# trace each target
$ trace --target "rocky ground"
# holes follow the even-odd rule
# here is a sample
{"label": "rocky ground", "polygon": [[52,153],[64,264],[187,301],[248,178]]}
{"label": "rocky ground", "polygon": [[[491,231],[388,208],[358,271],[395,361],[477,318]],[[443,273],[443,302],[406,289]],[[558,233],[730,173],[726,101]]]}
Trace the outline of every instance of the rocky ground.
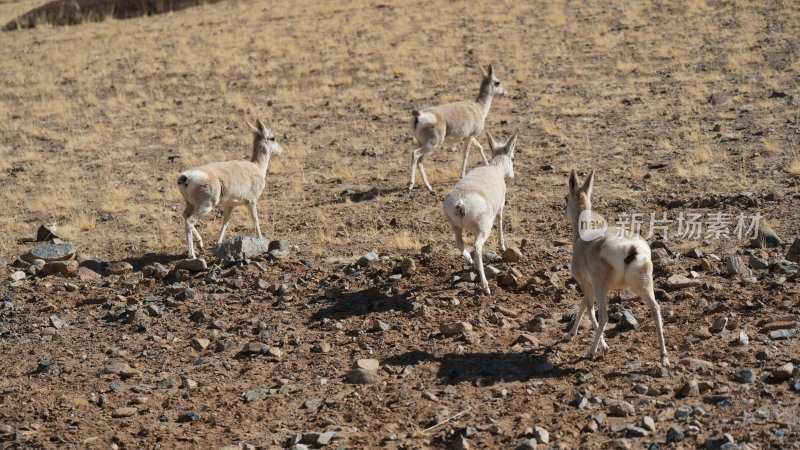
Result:
{"label": "rocky ground", "polygon": [[607,333],[611,351],[605,360],[584,360],[591,335],[587,321],[574,343],[557,343],[572,321],[578,294],[568,272],[568,247],[558,242],[551,257],[525,246],[489,258],[497,287],[492,298],[475,293],[475,272],[434,244],[405,259],[371,252],[347,264],[321,265],[297,255],[288,241],[229,240],[217,253],[225,259],[186,260],[135,267],[126,261],[75,260],[69,244],[43,244],[24,257],[5,269],[12,281],[3,288],[0,332],[7,356],[2,363],[3,442],[21,447],[108,446],[135,448],[167,446],[333,448],[539,448],[618,447],[793,448],[797,441],[800,376],[797,333],[800,279],[796,262],[769,263],[784,250],[754,250],[724,260],[698,250],[677,253],[658,240],[654,252],[659,299],[663,307],[672,371],[659,368],[653,320],[642,305],[623,292],[611,299],[612,323]]}
{"label": "rocky ground", "polygon": [[[800,169],[798,127],[800,12],[791,2],[520,2],[230,1],[149,17],[0,33],[0,206],[0,448],[456,448],[797,448],[800,440],[800,276]],[[606,358],[585,360],[592,334],[587,319],[573,343],[559,343],[574,318],[581,295],[570,274],[572,230],[562,217],[570,169],[597,171],[593,207],[611,221],[624,213],[642,213],[647,235],[649,214],[762,216],[761,233],[753,242],[749,237],[675,236],[676,226],[650,237],[671,371],[660,369],[653,318],[632,292],[613,292]],[[509,95],[494,102],[486,126],[496,137],[521,136],[506,209],[507,252],[496,254],[494,234],[487,245],[491,296],[478,294],[473,271],[453,247],[453,234],[442,216],[442,199],[459,177],[461,152],[441,148],[425,163],[435,192],[407,190],[411,109],[476,96],[479,66],[492,62]],[[264,118],[286,151],[272,162],[259,211],[266,240],[257,241],[246,213],[234,213],[225,246],[198,253],[204,261],[185,261],[181,198],[173,180],[193,165],[249,155],[251,137],[244,121]],[[0,24],[45,2],[0,0]],[[219,230],[220,213],[198,226],[208,244]]]}

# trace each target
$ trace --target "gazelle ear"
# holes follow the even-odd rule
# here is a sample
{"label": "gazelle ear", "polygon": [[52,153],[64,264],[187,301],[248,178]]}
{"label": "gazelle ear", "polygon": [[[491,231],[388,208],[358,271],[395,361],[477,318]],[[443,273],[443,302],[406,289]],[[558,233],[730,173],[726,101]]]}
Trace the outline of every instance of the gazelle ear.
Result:
{"label": "gazelle ear", "polygon": [[574,192],[576,190],[578,182],[577,174],[575,170],[573,169],[572,168],[569,178],[569,186],[570,192]]}
{"label": "gazelle ear", "polygon": [[494,151],[497,145],[496,146],[496,142],[493,138],[490,132],[487,129],[486,134],[488,139],[489,145],[491,150]]}
{"label": "gazelle ear", "polygon": [[513,158],[516,148],[518,134],[516,133],[515,133],[510,140],[507,145],[507,154],[511,157]]}
{"label": "gazelle ear", "polygon": [[268,130],[265,124],[260,119],[257,119],[257,124],[259,128],[262,132],[266,132]]}
{"label": "gazelle ear", "polygon": [[493,77],[494,73],[492,64],[489,64],[487,74],[489,78]]}
{"label": "gazelle ear", "polygon": [[484,78],[488,78],[488,75],[485,69],[481,66],[479,66],[479,68],[481,72],[481,76]]}
{"label": "gazelle ear", "polygon": [[581,189],[585,192],[588,197],[592,197],[591,196],[593,188],[594,176],[594,169],[592,169],[588,177],[585,181],[583,186]]}
{"label": "gazelle ear", "polygon": [[256,133],[260,133],[262,131],[254,125],[248,121],[246,121],[247,125],[250,127],[252,131]]}

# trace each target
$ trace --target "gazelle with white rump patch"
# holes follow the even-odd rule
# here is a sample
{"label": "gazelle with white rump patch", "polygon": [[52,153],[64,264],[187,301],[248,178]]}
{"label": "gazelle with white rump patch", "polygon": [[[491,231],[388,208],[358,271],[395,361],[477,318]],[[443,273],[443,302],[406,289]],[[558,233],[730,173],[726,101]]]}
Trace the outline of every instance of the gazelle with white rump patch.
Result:
{"label": "gazelle with white rump patch", "polygon": [[218,206],[223,207],[223,223],[217,240],[218,244],[222,242],[233,208],[239,206],[248,206],[255,225],[258,237],[262,238],[257,211],[257,202],[265,187],[266,182],[265,178],[268,170],[271,157],[283,153],[283,148],[277,142],[274,134],[261,120],[257,120],[257,127],[247,122],[253,133],[253,147],[250,161],[240,160],[211,163],[185,171],[177,178],[177,184],[186,204],[183,214],[188,245],[188,258],[195,258],[193,236],[197,238],[199,247],[203,251],[203,241],[195,226],[202,219]]}
{"label": "gazelle with white rump patch", "polygon": [[479,94],[475,101],[464,101],[446,104],[426,109],[421,111],[413,110],[412,126],[414,135],[420,146],[412,152],[409,191],[414,189],[417,166],[428,191],[433,191],[426,174],[423,163],[424,158],[430,153],[444,144],[464,144],[461,178],[465,177],[469,151],[472,144],[476,145],[479,149],[485,165],[489,164],[483,148],[476,139],[483,131],[485,122],[495,95],[505,95],[506,91],[501,85],[500,81],[494,74],[493,66],[489,65],[486,71],[481,66],[482,78]]}
{"label": "gazelle with white rump patch", "polygon": [[479,273],[482,290],[489,296],[490,290],[484,271],[482,256],[483,247],[490,234],[495,218],[499,213],[499,246],[502,252],[506,249],[503,231],[503,209],[505,204],[506,190],[505,178],[514,179],[513,167],[517,138],[516,134],[506,143],[502,145],[496,144],[491,135],[487,132],[490,147],[494,156],[488,166],[480,166],[472,170],[460,180],[444,200],[444,211],[455,233],[456,247],[469,262],[473,264],[473,259],[465,246],[463,239],[463,231],[467,230],[475,236],[475,265]]}
{"label": "gazelle with white rump patch", "polygon": [[[580,285],[584,295],[572,327],[562,340],[569,343],[576,335],[584,312],[588,311],[595,334],[588,358],[593,358],[600,346],[604,357],[608,350],[603,334],[608,321],[607,295],[612,289],[628,288],[640,296],[654,317],[660,353],[662,367],[669,368],[670,364],[668,359],[663,332],[663,324],[659,306],[654,295],[652,271],[651,250],[646,241],[639,236],[628,231],[623,232],[614,228],[604,229],[597,229],[595,220],[602,218],[592,214],[591,194],[593,189],[594,171],[592,171],[581,187],[576,173],[573,169],[569,177],[569,191],[566,197],[566,215],[573,227],[573,245],[572,274]],[[599,312],[599,318],[595,318],[594,308],[596,302]]]}

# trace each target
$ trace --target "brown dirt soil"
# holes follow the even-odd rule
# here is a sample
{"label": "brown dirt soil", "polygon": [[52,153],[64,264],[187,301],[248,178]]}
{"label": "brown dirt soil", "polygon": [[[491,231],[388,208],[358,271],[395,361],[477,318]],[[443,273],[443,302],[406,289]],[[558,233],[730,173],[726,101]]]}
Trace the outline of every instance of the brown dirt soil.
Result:
{"label": "brown dirt soil", "polygon": [[55,0],[33,9],[15,18],[2,27],[2,31],[10,31],[27,28],[34,28],[38,25],[46,24],[53,25],[74,25],[89,21],[101,21],[108,18],[123,19],[160,14],[184,9],[204,3],[214,3],[220,0]]}
{"label": "brown dirt soil", "polygon": [[[464,435],[472,448],[514,448],[531,438],[525,430],[539,425],[549,431],[549,442],[537,448],[703,447],[725,432],[744,448],[799,448],[798,370],[781,382],[772,371],[788,362],[800,366],[798,337],[771,339],[771,328],[797,330],[800,312],[800,279],[783,260],[800,231],[800,160],[797,155],[798,131],[800,12],[791,2],[702,1],[674,2],[408,2],[275,0],[222,2],[157,16],[18,31],[0,36],[0,206],[0,375],[0,445],[15,448],[287,448],[294,435],[335,430],[339,434],[326,448],[450,448]],[[640,301],[624,289],[610,296],[613,312],[631,311],[641,325],[635,331],[606,331],[610,352],[604,359],[584,360],[592,334],[587,319],[573,343],[559,343],[581,298],[569,273],[571,227],[562,220],[567,176],[572,167],[584,172],[596,168],[595,210],[609,218],[617,214],[760,213],[784,241],[779,247],[752,249],[746,239],[669,239],[671,253],[656,262],[655,285],[665,289],[670,275],[698,276],[699,286],[667,291],[661,301],[672,372],[661,376],[652,318]],[[510,95],[495,101],[486,124],[496,137],[520,132],[514,182],[509,183],[506,240],[523,251],[520,262],[489,261],[505,275],[517,269],[517,286],[500,287],[492,280],[492,296],[479,295],[473,283],[452,281],[465,267],[442,215],[442,200],[460,173],[460,152],[441,148],[426,163],[435,192],[407,191],[411,109],[476,96],[479,64],[492,63]],[[177,174],[196,164],[248,156],[251,142],[244,120],[262,117],[275,131],[286,153],[272,163],[260,205],[261,227],[270,239],[288,239],[293,247],[284,259],[254,258],[255,264],[223,267],[206,251],[211,268],[195,275],[174,272],[164,281],[144,276],[143,268],[158,261],[170,270],[185,252]],[[32,245],[24,241],[43,223],[55,223],[62,238],[78,247],[78,259],[102,272],[102,262],[127,261],[134,273],[83,281],[76,278],[30,276],[13,283],[14,261]],[[725,263],[707,255],[751,257],[763,256],[770,268],[753,270],[755,281],[728,274]],[[359,358],[378,359],[380,381],[369,385],[350,384],[344,377]],[[0,23],[31,9],[30,2],[2,0]],[[227,236],[254,235],[245,211],[237,211]],[[219,212],[198,227],[208,243],[219,230]],[[440,325],[467,321],[473,331],[443,337]],[[103,373],[114,362],[131,366],[130,377]],[[682,398],[676,393],[690,380],[698,381],[701,392]],[[362,269],[355,261],[372,249],[382,258]],[[633,417],[611,415],[620,400],[633,405]],[[414,260],[417,272],[406,277],[397,272],[404,258]],[[735,375],[746,368],[756,372],[752,383],[737,382]],[[632,429],[646,416],[653,417],[655,431]],[[671,427],[681,427],[686,439],[667,444]],[[708,329],[720,318],[729,319],[723,332],[711,334]],[[273,354],[242,353],[254,341]],[[749,345],[735,344],[741,330],[749,336]],[[242,396],[261,387],[261,395],[249,402]],[[699,259],[686,255],[694,247],[706,255]]]}

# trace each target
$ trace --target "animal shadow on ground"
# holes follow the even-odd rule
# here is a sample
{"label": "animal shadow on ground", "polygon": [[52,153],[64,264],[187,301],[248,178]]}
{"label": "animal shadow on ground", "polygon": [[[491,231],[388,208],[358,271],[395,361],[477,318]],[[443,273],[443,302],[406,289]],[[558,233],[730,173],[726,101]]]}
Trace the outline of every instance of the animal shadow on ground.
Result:
{"label": "animal shadow on ground", "polygon": [[126,258],[122,260],[132,265],[135,270],[139,270],[148,265],[155,263],[165,264],[186,258],[186,254],[170,254],[154,253],[150,252],[140,256]]}
{"label": "animal shadow on ground", "polygon": [[363,290],[343,293],[333,300],[323,299],[319,301],[331,303],[312,315],[312,320],[320,320],[324,318],[337,320],[351,317],[392,310],[397,311],[410,311],[412,307],[411,301],[407,299],[409,292],[392,294],[391,289],[384,286],[374,286]]}
{"label": "animal shadow on ground", "polygon": [[476,382],[483,386],[487,386],[499,382],[519,381],[524,382],[534,378],[561,378],[574,374],[574,369],[562,369],[549,361],[547,356],[549,352],[545,350],[541,354],[523,353],[501,353],[497,352],[487,353],[447,354],[439,359],[424,351],[412,351],[386,359],[382,364],[395,365],[413,365],[425,361],[438,360],[441,364],[437,375],[440,383],[453,385],[465,382]]}

